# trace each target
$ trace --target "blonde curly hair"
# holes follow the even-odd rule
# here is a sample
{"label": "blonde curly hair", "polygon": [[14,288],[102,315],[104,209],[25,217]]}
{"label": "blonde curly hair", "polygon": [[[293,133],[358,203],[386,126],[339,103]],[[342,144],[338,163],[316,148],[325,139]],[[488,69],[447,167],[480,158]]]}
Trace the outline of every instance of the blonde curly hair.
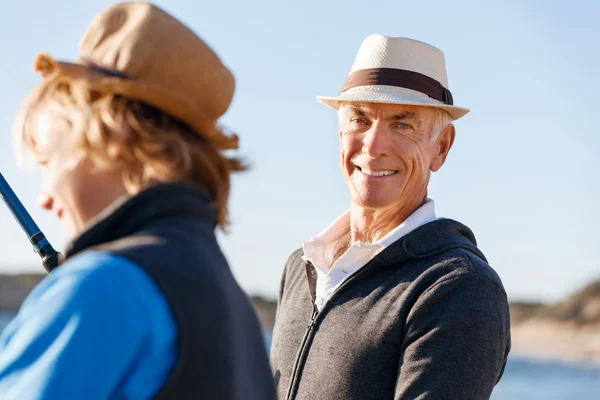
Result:
{"label": "blonde curly hair", "polygon": [[[217,211],[219,227],[225,231],[228,224],[228,200],[230,192],[230,177],[232,173],[247,170],[240,158],[225,156],[221,143],[202,136],[168,114],[143,103],[111,94],[100,94],[90,89],[86,82],[57,76],[43,82],[30,96],[16,118],[13,130],[17,162],[24,167],[30,165],[36,152],[36,142],[33,125],[34,119],[42,112],[49,112],[65,135],[65,140],[69,141],[70,151],[73,157],[88,156],[98,168],[121,171],[126,191],[133,195],[149,185],[166,182],[183,181],[193,184],[209,193],[213,200],[213,206]],[[235,134],[230,140],[237,141]],[[228,136],[218,135],[221,139]]]}

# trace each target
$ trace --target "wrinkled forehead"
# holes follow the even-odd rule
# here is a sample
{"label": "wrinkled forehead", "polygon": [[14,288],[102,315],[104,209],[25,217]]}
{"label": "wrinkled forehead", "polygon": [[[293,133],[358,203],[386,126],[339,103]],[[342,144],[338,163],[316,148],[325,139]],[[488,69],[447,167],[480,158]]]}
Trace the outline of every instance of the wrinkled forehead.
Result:
{"label": "wrinkled forehead", "polygon": [[338,110],[338,116],[343,117],[353,115],[367,116],[375,118],[387,118],[396,115],[405,115],[426,122],[435,118],[436,112],[435,108],[431,107],[401,104],[374,103],[356,102],[342,102]]}

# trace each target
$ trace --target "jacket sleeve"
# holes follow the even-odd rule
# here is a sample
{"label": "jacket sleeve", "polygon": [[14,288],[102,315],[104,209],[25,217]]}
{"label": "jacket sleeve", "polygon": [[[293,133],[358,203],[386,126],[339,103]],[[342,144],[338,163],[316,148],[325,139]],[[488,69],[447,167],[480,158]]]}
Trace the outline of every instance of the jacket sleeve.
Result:
{"label": "jacket sleeve", "polygon": [[[5,328],[0,339],[0,391],[2,399],[106,399],[124,395],[120,392],[128,383],[128,377],[142,365],[143,351],[152,350],[150,318],[142,300],[154,301],[141,288],[145,283],[126,265],[114,263],[114,259],[102,256],[93,258],[87,256],[71,264],[62,266],[45,278],[27,298],[14,320]],[[155,378],[160,378],[160,370],[171,366],[164,365],[155,370]],[[149,382],[149,390],[154,390],[155,382]],[[171,360],[166,356],[165,363]]]}
{"label": "jacket sleeve", "polygon": [[508,302],[504,290],[486,277],[477,273],[469,273],[439,282],[421,295],[408,316],[405,328],[406,333],[402,351],[396,388],[395,399],[488,399],[503,373],[510,347],[510,315]]}

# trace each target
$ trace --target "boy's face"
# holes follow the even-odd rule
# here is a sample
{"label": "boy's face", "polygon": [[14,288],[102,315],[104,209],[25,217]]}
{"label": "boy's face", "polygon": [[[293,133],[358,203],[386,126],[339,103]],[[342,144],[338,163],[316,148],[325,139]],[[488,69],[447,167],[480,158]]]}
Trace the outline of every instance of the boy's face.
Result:
{"label": "boy's face", "polygon": [[103,170],[96,168],[90,158],[83,154],[74,153],[73,147],[69,142],[69,132],[63,132],[65,124],[60,124],[52,114],[43,112],[33,120],[34,128],[33,136],[35,144],[34,150],[37,162],[41,169],[44,184],[38,197],[38,204],[44,209],[51,211],[61,220],[64,232],[71,239],[83,231],[89,221],[96,216],[119,197],[127,193],[122,182],[122,178],[118,172]]}

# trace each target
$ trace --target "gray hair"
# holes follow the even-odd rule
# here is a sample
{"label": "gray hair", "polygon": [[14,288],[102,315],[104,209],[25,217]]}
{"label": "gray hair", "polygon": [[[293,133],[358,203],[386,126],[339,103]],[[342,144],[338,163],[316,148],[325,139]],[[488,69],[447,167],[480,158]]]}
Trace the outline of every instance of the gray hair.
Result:
{"label": "gray hair", "polygon": [[433,134],[431,140],[432,143],[437,140],[439,136],[443,130],[453,123],[452,118],[448,112],[440,108],[436,108],[435,118],[433,126]]}

